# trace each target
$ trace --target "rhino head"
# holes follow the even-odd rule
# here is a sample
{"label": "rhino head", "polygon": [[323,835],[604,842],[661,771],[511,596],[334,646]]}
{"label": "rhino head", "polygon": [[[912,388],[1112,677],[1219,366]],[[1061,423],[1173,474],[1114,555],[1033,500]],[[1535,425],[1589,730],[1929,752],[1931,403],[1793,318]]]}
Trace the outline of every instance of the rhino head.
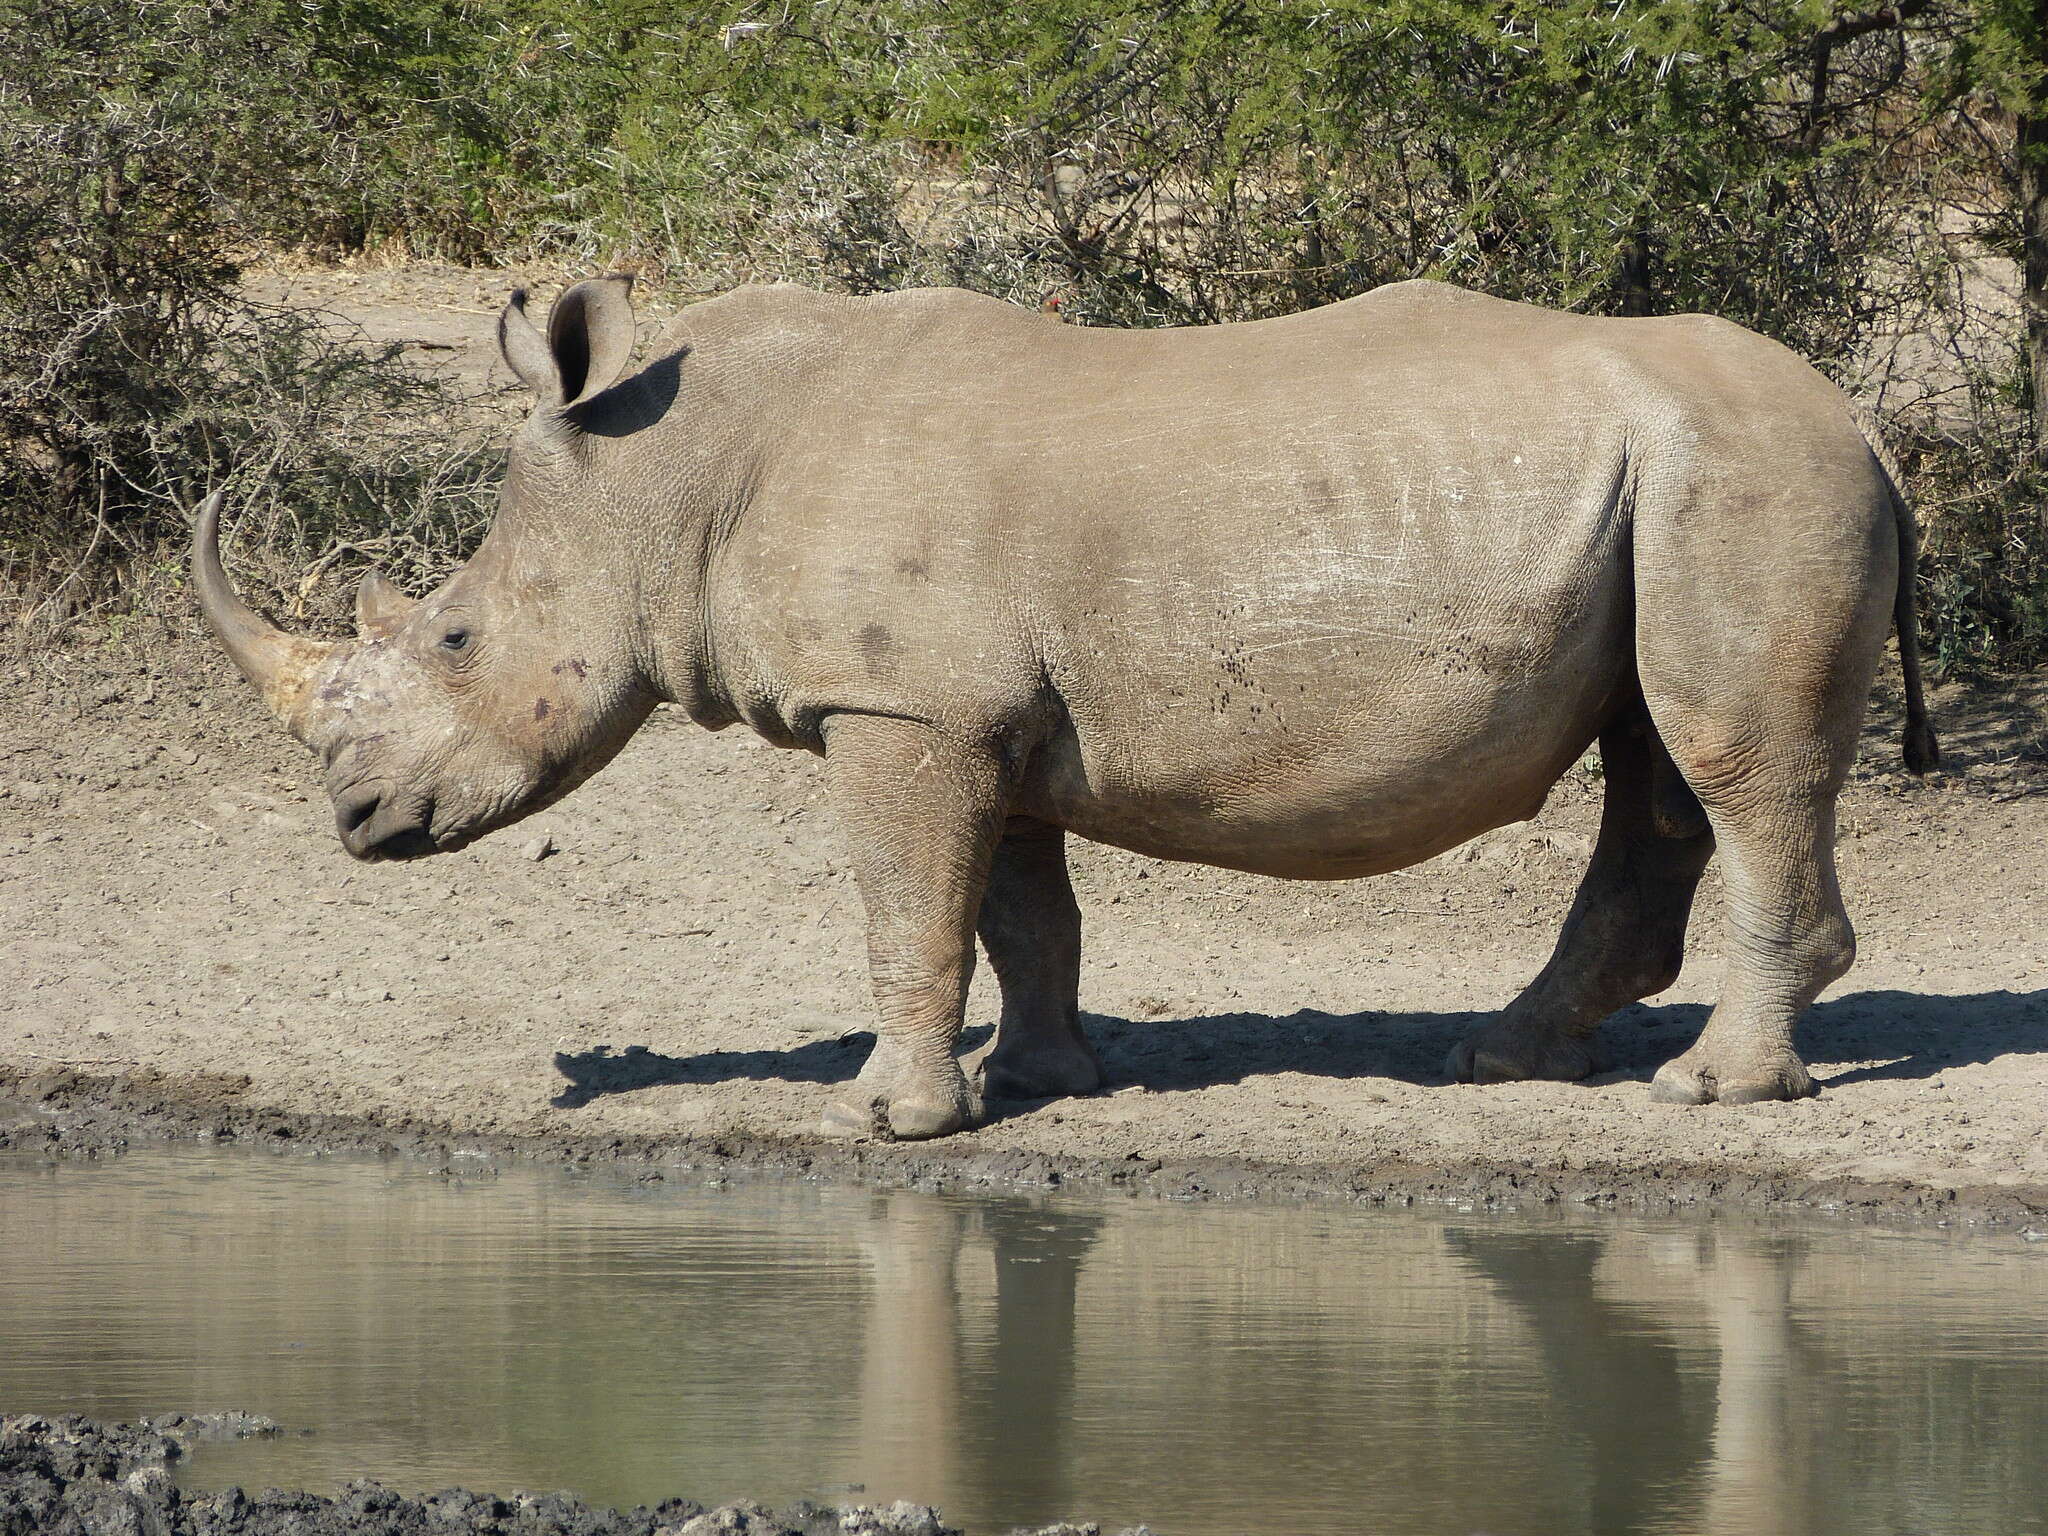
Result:
{"label": "rhino head", "polygon": [[199,517],[192,572],[201,610],[229,655],[288,729],[322,758],[341,842],[357,859],[402,859],[453,849],[554,802],[610,760],[657,702],[632,636],[632,584],[593,532],[617,523],[618,502],[589,431],[596,401],[622,374],[634,344],[628,278],[578,283],[556,302],[545,340],[525,315],[523,293],[515,295],[500,319],[499,342],[506,361],[538,400],[512,445],[496,517],[477,554],[428,597],[412,600],[378,572],[365,577],[356,595],[357,635],[353,641],[313,640],[268,624],[235,595],[219,556],[220,492],[208,497]]}

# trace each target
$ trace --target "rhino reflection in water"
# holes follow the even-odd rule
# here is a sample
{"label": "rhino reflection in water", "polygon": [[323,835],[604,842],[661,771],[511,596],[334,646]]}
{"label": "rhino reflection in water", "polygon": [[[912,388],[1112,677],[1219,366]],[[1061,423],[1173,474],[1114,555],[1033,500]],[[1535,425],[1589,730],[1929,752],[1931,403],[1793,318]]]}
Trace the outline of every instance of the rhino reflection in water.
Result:
{"label": "rhino reflection in water", "polygon": [[[516,295],[499,325],[503,356],[538,401],[512,444],[498,518],[475,558],[422,601],[367,578],[354,642],[318,642],[273,630],[235,598],[218,563],[218,496],[201,515],[195,576],[208,619],[277,714],[324,759],[343,843],[362,859],[447,851],[548,804],[600,768],[662,700],[714,729],[742,721],[772,742],[821,754],[865,907],[880,1034],[866,1068],[826,1109],[828,1131],[934,1137],[974,1123],[983,1098],[1088,1093],[1101,1073],[1076,1015],[1081,926],[1062,847],[1068,832],[1153,855],[1315,880],[1403,868],[1540,807],[1550,787],[1597,739],[1606,769],[1600,841],[1549,965],[1496,1019],[1454,1050],[1449,1070],[1468,1081],[1583,1077],[1599,1020],[1674,981],[1697,880],[1718,845],[1728,893],[1725,986],[1698,1043],[1656,1074],[1655,1096],[1685,1103],[1800,1097],[1813,1085],[1792,1044],[1792,1020],[1854,956],[1832,861],[1834,812],[1889,621],[1900,627],[1910,767],[1934,761],[1915,654],[1909,513],[1843,395],[1787,350],[1728,323],[1697,316],[1611,321],[1554,313],[1416,281],[1286,319],[1132,333],[1059,326],[986,297],[931,289],[850,300],[787,286],[744,289],[684,312],[660,361],[622,381],[634,340],[625,278],[573,286],[538,333]],[[1003,988],[998,1035],[966,1064],[954,1055],[977,931]]]}
{"label": "rhino reflection in water", "polygon": [[[1519,1511],[1527,1529],[1686,1530],[1709,1536],[1791,1536],[1835,1527],[1826,1505],[1854,1475],[1818,1467],[1854,1438],[1818,1336],[1795,1322],[1794,1287],[1809,1266],[1798,1239],[1748,1228],[1575,1227],[1559,1220],[1311,1234],[1263,1212],[1191,1228],[1118,1229],[1086,1208],[1020,1199],[967,1202],[898,1190],[874,1196],[854,1231],[870,1270],[853,1465],[875,1493],[1036,1519],[1086,1505],[1146,1436],[1171,1423],[1173,1450],[1121,1496],[1128,1510],[1201,1486],[1218,1446],[1262,1447],[1262,1466],[1234,1474],[1235,1496],[1348,1507],[1363,1529],[1495,1529]],[[1347,1471],[1314,1464],[1324,1444],[1371,1443],[1378,1455]],[[1280,1273],[1264,1272],[1255,1305],[1224,1300],[1277,1241]],[[1500,1419],[1513,1424],[1482,1475],[1472,1471]],[[1288,1456],[1306,1451],[1308,1488],[1289,1488]],[[1111,1250],[1091,1285],[1092,1251],[1106,1238]]]}

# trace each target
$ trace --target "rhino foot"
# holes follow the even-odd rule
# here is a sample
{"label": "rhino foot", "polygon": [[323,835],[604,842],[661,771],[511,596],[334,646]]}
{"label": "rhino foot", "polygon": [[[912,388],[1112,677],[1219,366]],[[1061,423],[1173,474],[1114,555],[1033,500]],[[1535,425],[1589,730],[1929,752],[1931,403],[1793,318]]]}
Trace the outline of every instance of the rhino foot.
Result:
{"label": "rhino foot", "polygon": [[820,1135],[836,1139],[919,1140],[936,1138],[974,1127],[983,1118],[981,1100],[963,1080],[957,1093],[946,1099],[849,1095],[836,1098],[827,1104],[818,1127]]}
{"label": "rhino foot", "polygon": [[1446,1072],[1454,1081],[1481,1084],[1534,1080],[1579,1081],[1595,1071],[1594,1057],[1586,1041],[1549,1029],[1497,1020],[1457,1043],[1446,1060]]}
{"label": "rhino foot", "polygon": [[1757,1062],[1717,1064],[1712,1056],[1696,1048],[1663,1065],[1652,1081],[1650,1095],[1654,1101],[1687,1105],[1717,1102],[1728,1105],[1795,1100],[1816,1095],[1819,1090],[1802,1062],[1788,1053]]}
{"label": "rhino foot", "polygon": [[896,1140],[924,1140],[947,1135],[973,1127],[981,1120],[981,1106],[978,1098],[971,1095],[963,1102],[935,1104],[909,1100],[895,1100],[886,1107],[888,1133]]}
{"label": "rhino foot", "polygon": [[1000,1038],[969,1056],[963,1064],[967,1077],[985,1098],[1004,1100],[1042,1099],[1093,1094],[1102,1086],[1103,1076],[1098,1056],[1085,1039],[1077,1035],[1065,1040],[1034,1040],[1028,1046],[1006,1048]]}

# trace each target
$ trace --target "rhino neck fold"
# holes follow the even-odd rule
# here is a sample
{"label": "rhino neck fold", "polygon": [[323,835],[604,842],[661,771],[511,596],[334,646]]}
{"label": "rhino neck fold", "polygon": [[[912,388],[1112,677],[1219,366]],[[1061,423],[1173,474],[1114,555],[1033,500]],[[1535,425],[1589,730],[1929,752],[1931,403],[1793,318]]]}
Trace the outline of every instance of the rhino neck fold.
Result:
{"label": "rhino neck fold", "polygon": [[727,677],[726,665],[745,665],[743,644],[722,649],[718,638],[739,641],[748,615],[713,611],[721,561],[738,527],[769,513],[759,494],[777,458],[806,436],[821,396],[814,376],[837,355],[830,328],[845,302],[793,288],[746,289],[685,310],[666,339],[677,349],[637,379],[618,419],[632,428],[594,446],[596,457],[625,493],[616,498],[625,546],[621,576],[632,583],[632,631],[641,673],[656,697],[685,710],[699,725],[718,730],[743,718],[732,694],[750,680]]}
{"label": "rhino neck fold", "polygon": [[719,531],[725,519],[703,516],[685,521],[673,534],[670,570],[648,573],[657,579],[642,582],[637,633],[641,653],[640,670],[657,698],[684,710],[696,724],[717,731],[739,718],[717,669],[708,599],[710,566],[722,541]]}
{"label": "rhino neck fold", "polygon": [[655,501],[662,510],[649,527],[631,530],[620,573],[631,584],[630,639],[641,674],[656,699],[683,709],[697,723],[715,731],[738,719],[719,669],[709,597],[713,568],[733,530],[750,510],[751,466],[757,462],[757,446],[729,427],[661,450],[661,475],[675,477]]}

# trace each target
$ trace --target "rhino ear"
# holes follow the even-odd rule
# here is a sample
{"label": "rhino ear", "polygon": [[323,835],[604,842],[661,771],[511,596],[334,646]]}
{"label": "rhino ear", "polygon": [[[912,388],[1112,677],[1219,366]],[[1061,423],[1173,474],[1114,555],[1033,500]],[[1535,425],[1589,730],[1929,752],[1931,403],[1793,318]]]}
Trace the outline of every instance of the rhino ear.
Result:
{"label": "rhino ear", "polygon": [[545,341],[526,315],[526,290],[516,290],[499,320],[499,342],[505,362],[545,407],[562,408],[590,398],[614,384],[629,362],[635,339],[630,293],[634,278],[625,274],[615,274],[574,284],[559,297],[551,311]]}
{"label": "rhino ear", "polygon": [[548,345],[559,374],[564,404],[572,405],[597,395],[618,380],[630,359],[636,337],[630,296],[634,278],[626,273],[576,283],[558,298],[549,316]]}
{"label": "rhino ear", "polygon": [[418,604],[418,600],[408,596],[380,572],[373,570],[365,575],[356,592],[356,617],[359,634],[365,641],[385,638],[401,628]]}
{"label": "rhino ear", "polygon": [[502,357],[513,372],[537,397],[542,406],[558,406],[564,403],[560,373],[548,346],[526,315],[527,291],[522,288],[514,291],[499,320],[498,337]]}

